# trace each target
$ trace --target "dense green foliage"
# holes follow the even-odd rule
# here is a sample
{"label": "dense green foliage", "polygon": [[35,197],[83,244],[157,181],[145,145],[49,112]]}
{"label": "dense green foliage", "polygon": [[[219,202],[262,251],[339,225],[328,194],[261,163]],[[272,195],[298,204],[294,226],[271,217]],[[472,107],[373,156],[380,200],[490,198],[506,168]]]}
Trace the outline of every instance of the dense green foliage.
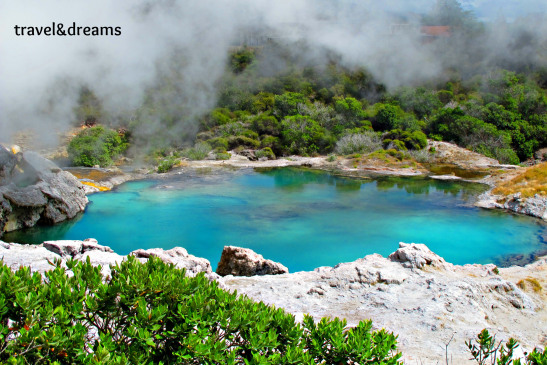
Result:
{"label": "dense green foliage", "polygon": [[[434,76],[389,90],[368,71],[366,59],[350,68],[337,52],[321,50],[323,56],[311,59],[306,50],[312,45],[271,40],[262,46],[252,47],[242,44],[230,49],[224,72],[214,84],[216,95],[201,90],[197,93],[187,87],[185,67],[188,59],[183,51],[175,51],[158,64],[154,80],[146,90],[139,106],[121,116],[108,115],[102,108],[101,100],[88,88],[82,88],[75,112],[78,121],[124,127],[134,134],[132,143],[149,147],[147,153],[157,148],[183,149],[198,142],[206,142],[214,149],[233,150],[270,148],[276,156],[326,154],[334,152],[338,142],[351,135],[374,131],[385,141],[384,148],[416,150],[423,148],[423,135],[431,139],[453,142],[506,163],[519,163],[531,158],[534,152],[547,146],[547,55],[536,50],[542,49],[541,39],[521,30],[517,20],[512,24],[482,23],[455,0],[437,0],[433,10],[421,16],[420,25],[446,28],[446,34],[441,37],[431,35],[414,51],[434,55],[439,68]],[[501,25],[514,34],[503,54],[489,54],[485,45],[491,35],[499,33]],[[90,164],[85,158],[77,164]],[[396,139],[393,135],[394,130],[399,131]]]}
{"label": "dense green foliage", "polygon": [[[531,157],[536,150],[547,146],[547,95],[534,73],[526,75],[500,69],[466,79],[454,73],[450,79],[426,86],[405,87],[387,92],[364,68],[350,69],[341,67],[334,60],[325,67],[298,66],[298,61],[286,59],[292,66],[273,75],[261,74],[260,65],[263,61],[260,48],[253,52],[253,66],[237,72],[227,73],[221,83],[217,108],[202,119],[200,140],[209,140],[212,145],[219,137],[231,139],[228,148],[247,148],[270,147],[276,155],[300,154],[304,155],[323,154],[334,151],[337,142],[346,136],[372,130],[383,133],[384,148],[418,150],[426,147],[426,137],[455,143],[507,163],[518,163]],[[268,50],[269,57],[276,50]],[[462,18],[470,15],[462,12]]]}
{"label": "dense green foliage", "polygon": [[68,148],[69,157],[74,165],[81,166],[87,166],[91,167],[97,165],[102,167],[111,165],[113,163],[112,159],[124,151],[128,145],[124,135],[120,135],[117,131],[97,125],[93,127],[84,129],[70,141]]}
{"label": "dense green foliage", "polygon": [[59,262],[53,270],[46,273],[44,279],[37,273],[31,274],[29,268],[23,267],[14,273],[5,265],[0,266],[0,362],[11,364],[285,364],[331,364],[348,363],[371,364],[398,364],[400,354],[396,352],[396,336],[383,330],[373,332],[370,320],[361,322],[355,328],[347,329],[345,319],[323,319],[316,324],[308,315],[300,325],[293,316],[283,311],[221,289],[202,274],[190,278],[180,270],[153,257],[145,264],[130,256],[126,262],[112,268],[111,278],[101,276],[100,269],[87,262],[68,261],[66,270]]}
{"label": "dense green foliage", "polygon": [[514,351],[519,345],[515,339],[511,338],[504,344],[502,341],[496,342],[495,336],[491,336],[487,329],[482,330],[477,336],[477,340],[466,341],[466,344],[474,359],[481,365],[485,364],[510,365],[547,365],[547,348],[539,352],[536,348],[522,360],[520,359],[513,359]]}

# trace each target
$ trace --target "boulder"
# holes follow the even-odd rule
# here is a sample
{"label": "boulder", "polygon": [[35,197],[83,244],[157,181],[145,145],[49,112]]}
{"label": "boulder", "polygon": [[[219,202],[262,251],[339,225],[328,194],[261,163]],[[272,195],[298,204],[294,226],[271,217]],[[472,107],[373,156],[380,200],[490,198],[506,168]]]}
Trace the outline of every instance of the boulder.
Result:
{"label": "boulder", "polygon": [[53,224],[72,218],[84,210],[88,202],[82,184],[71,174],[62,170],[52,162],[33,152],[28,152],[13,154],[4,148],[0,148],[0,236],[5,232],[33,226],[38,222]]}
{"label": "boulder", "polygon": [[216,273],[222,276],[230,275],[237,276],[273,275],[284,274],[288,273],[288,269],[282,264],[269,260],[263,258],[263,256],[256,253],[250,249],[232,246],[225,246],[221,255],[221,258],[217,267]]}
{"label": "boulder", "polygon": [[447,265],[446,261],[441,257],[431,251],[425,244],[407,243],[400,242],[398,250],[388,256],[388,259],[392,261],[401,263],[403,267],[423,269],[426,266],[431,266],[441,268],[445,268]]}
{"label": "boulder", "polygon": [[0,185],[7,184],[17,163],[17,157],[5,148],[0,145]]}
{"label": "boulder", "polygon": [[258,159],[256,155],[254,150],[246,149],[239,152],[239,155],[246,157],[248,160],[253,161],[257,161]]}
{"label": "boulder", "polygon": [[148,250],[140,249],[134,251],[129,254],[140,259],[147,259],[153,256],[160,258],[164,262],[175,265],[178,269],[185,269],[190,276],[194,276],[200,272],[204,272],[207,274],[212,274],[212,269],[210,263],[207,259],[201,258],[188,254],[187,250],[181,247],[176,247],[167,251],[159,248],[149,249]]}
{"label": "boulder", "polygon": [[73,257],[82,252],[83,245],[82,241],[72,240],[60,240],[56,241],[46,241],[42,243],[43,247],[50,251],[55,253],[63,257]]}

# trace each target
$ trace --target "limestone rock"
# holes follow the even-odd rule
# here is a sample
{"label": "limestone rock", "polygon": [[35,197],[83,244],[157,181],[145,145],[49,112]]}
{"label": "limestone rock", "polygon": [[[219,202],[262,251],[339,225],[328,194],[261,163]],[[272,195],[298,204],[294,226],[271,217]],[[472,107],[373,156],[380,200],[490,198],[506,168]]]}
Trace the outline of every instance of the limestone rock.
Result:
{"label": "limestone rock", "polygon": [[[542,287],[547,287],[547,260],[541,260],[528,266],[494,270],[495,265],[470,265],[460,266],[447,263],[424,245],[404,244],[388,259],[376,254],[370,255],[352,262],[340,264],[334,267],[322,267],[310,272],[299,272],[285,275],[244,277],[226,276],[219,279],[230,290],[234,290],[255,300],[284,309],[298,318],[308,312],[316,321],[325,316],[345,318],[350,326],[355,326],[359,321],[373,319],[374,329],[384,328],[398,335],[398,348],[402,351],[404,363],[421,363],[426,364],[445,363],[445,344],[451,341],[448,350],[454,364],[471,363],[465,341],[475,337],[485,327],[496,333],[497,338],[505,340],[512,336],[517,336],[523,348],[528,350],[543,340],[547,326],[547,306],[542,292],[536,292],[532,289],[520,289],[516,283],[529,276],[540,283]],[[437,270],[423,270],[427,265],[436,266]]]}
{"label": "limestone rock", "polygon": [[87,251],[80,255],[76,257],[78,260],[85,261],[89,258],[92,265],[95,266],[101,266],[101,272],[105,277],[109,277],[111,273],[110,266],[111,265],[121,264],[122,261],[125,260],[125,256],[122,256],[112,252],[108,252],[99,250],[90,250],[92,251]]}
{"label": "limestone rock", "polygon": [[254,150],[248,149],[246,149],[239,152],[239,155],[246,157],[249,161],[257,161],[258,159],[258,157],[256,155]]}
{"label": "limestone rock", "polygon": [[217,267],[216,273],[222,276],[228,275],[241,276],[268,275],[275,275],[288,273],[288,269],[282,264],[269,260],[263,258],[263,256],[256,253],[250,249],[232,246],[225,246],[221,255],[221,259]]}
{"label": "limestone rock", "polygon": [[0,185],[3,185],[9,183],[10,176],[11,176],[14,169],[17,163],[17,157],[5,148],[0,145]]}
{"label": "limestone rock", "polygon": [[413,243],[409,244],[401,242],[400,241],[398,250],[388,256],[388,259],[395,262],[400,262],[405,267],[423,269],[425,265],[430,266],[444,268],[446,264],[445,260],[431,251],[426,245]]}
{"label": "limestone rock", "polygon": [[193,276],[200,272],[204,272],[208,274],[212,274],[212,269],[209,261],[203,258],[201,258],[188,254],[187,250],[181,247],[175,247],[175,248],[168,250],[157,248],[145,250],[141,249],[136,250],[130,253],[130,255],[143,259],[147,259],[152,256],[158,257],[163,261],[170,264],[174,264],[178,269],[186,269],[189,275]]}
{"label": "limestone rock", "polygon": [[33,226],[38,222],[54,224],[74,217],[85,209],[88,201],[81,183],[72,175],[63,171],[52,162],[33,152],[26,152],[15,155],[0,147],[0,236],[5,232]]}
{"label": "limestone rock", "polygon": [[56,254],[65,258],[78,258],[78,256],[91,251],[103,252],[110,253],[115,253],[110,247],[106,246],[99,245],[95,239],[89,238],[83,241],[75,240],[68,240],[46,241],[42,243],[43,247]]}
{"label": "limestone rock", "polygon": [[522,197],[521,193],[517,193],[507,196],[495,195],[490,192],[487,192],[480,195],[475,205],[482,208],[491,209],[506,209],[518,213],[528,215],[546,220],[547,220],[547,197],[537,194],[535,196],[526,198]]}
{"label": "limestone rock", "polygon": [[9,267],[13,270],[17,270],[20,266],[27,266],[34,272],[38,272],[42,273],[53,269],[52,263],[56,260],[61,259],[61,257],[55,253],[47,249],[41,245],[26,245],[2,242],[0,246],[0,259]]}
{"label": "limestone rock", "polygon": [[100,251],[113,253],[114,251],[109,247],[98,244],[97,240],[93,238],[89,238],[82,241],[82,252],[88,252],[86,251],[96,250]]}
{"label": "limestone rock", "polygon": [[78,254],[82,253],[82,248],[83,246],[82,241],[70,240],[59,240],[57,241],[47,241],[43,242],[43,247],[56,254],[65,257],[73,257]]}

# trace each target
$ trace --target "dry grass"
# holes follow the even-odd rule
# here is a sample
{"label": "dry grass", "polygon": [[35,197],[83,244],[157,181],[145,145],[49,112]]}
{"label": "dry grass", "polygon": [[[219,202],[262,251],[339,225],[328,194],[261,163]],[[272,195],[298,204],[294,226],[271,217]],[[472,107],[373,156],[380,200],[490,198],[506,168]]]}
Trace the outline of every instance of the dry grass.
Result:
{"label": "dry grass", "polygon": [[503,195],[508,195],[517,193],[521,193],[523,197],[530,197],[536,194],[547,195],[547,162],[532,167],[526,168],[524,171],[508,181],[500,183],[493,191],[494,194]]}
{"label": "dry grass", "polygon": [[534,278],[528,277],[526,279],[520,280],[517,284],[518,287],[524,290],[528,289],[528,288],[537,293],[542,291],[542,287],[538,280]]}

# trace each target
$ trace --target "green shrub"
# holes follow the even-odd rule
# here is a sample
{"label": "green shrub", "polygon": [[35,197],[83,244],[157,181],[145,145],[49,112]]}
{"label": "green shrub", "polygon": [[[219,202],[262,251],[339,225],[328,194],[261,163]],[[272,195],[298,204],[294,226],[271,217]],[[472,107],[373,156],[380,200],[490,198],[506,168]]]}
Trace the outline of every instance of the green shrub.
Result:
{"label": "green shrub", "polygon": [[265,92],[259,92],[254,98],[253,106],[253,110],[258,113],[267,111],[272,110],[275,102],[274,94],[273,93]]}
{"label": "green shrub", "polygon": [[396,129],[386,133],[383,137],[383,143],[385,148],[392,142],[398,150],[419,150],[425,148],[428,144],[426,135],[422,132],[417,130],[412,131]]}
{"label": "green shrub", "polygon": [[256,151],[255,154],[257,158],[262,158],[264,157],[270,160],[273,160],[277,158],[270,147],[266,147],[262,149]]}
{"label": "green shrub", "polygon": [[259,137],[257,133],[254,131],[248,129],[244,129],[240,134],[241,135],[248,138],[256,140],[258,140]]}
{"label": "green shrub", "polygon": [[388,104],[383,104],[379,103],[375,105],[376,115],[374,120],[373,125],[376,130],[390,130],[395,129],[399,127],[403,117],[404,112],[398,105]]}
{"label": "green shrub", "polygon": [[216,108],[211,111],[211,113],[203,118],[202,122],[202,127],[208,128],[212,128],[218,126],[227,124],[232,122],[234,117],[233,113],[229,109],[225,108]]}
{"label": "green shrub", "polygon": [[208,154],[212,149],[210,145],[204,142],[199,142],[195,144],[193,148],[188,149],[184,151],[183,155],[191,160],[201,160],[205,159],[208,155]]}
{"label": "green shrub", "polygon": [[248,66],[252,64],[256,57],[254,48],[249,47],[244,47],[235,51],[230,54],[230,65],[233,72],[237,74],[243,72]]}
{"label": "green shrub", "polygon": [[222,149],[227,150],[229,145],[227,139],[222,137],[216,137],[218,138],[213,138],[206,141],[213,149],[220,148],[224,148]]}
{"label": "green shrub", "polygon": [[207,141],[214,138],[214,132],[212,131],[205,131],[198,133],[196,136],[196,141]]}
{"label": "green shrub", "polygon": [[495,336],[491,336],[488,330],[484,329],[477,335],[476,340],[471,340],[465,342],[473,358],[480,364],[486,364],[488,363],[500,365],[522,365],[543,365],[547,364],[547,349],[540,351],[535,349],[522,360],[525,362],[521,362],[521,359],[513,359],[514,351],[519,345],[515,339],[511,338],[504,344],[502,341],[496,342]]}
{"label": "green shrub", "polygon": [[400,161],[402,161],[405,157],[405,155],[403,151],[401,151],[391,148],[393,149],[388,149],[384,152],[391,156],[396,158]]}
{"label": "green shrub", "polygon": [[253,119],[252,126],[253,130],[262,135],[267,135],[278,136],[280,133],[280,124],[274,116],[263,114],[259,114]]}
{"label": "green shrub", "polygon": [[400,140],[396,139],[392,140],[393,139],[384,139],[383,142],[383,147],[388,150],[394,149],[398,151],[405,151],[409,150],[406,147],[404,142]]}
{"label": "green shrub", "polygon": [[308,104],[308,99],[303,94],[292,92],[286,92],[281,95],[275,95],[275,104],[274,113],[277,117],[281,119],[287,116],[299,114],[298,107],[299,104]]}
{"label": "green shrub", "polygon": [[259,147],[260,146],[260,142],[255,139],[240,135],[236,135],[238,136],[234,136],[228,137],[228,145],[229,149],[233,149],[240,146],[248,148],[255,149]]}
{"label": "green shrub", "polygon": [[66,270],[59,260],[53,270],[46,273],[44,279],[37,273],[31,274],[29,267],[22,267],[14,273],[4,263],[0,267],[0,334],[3,346],[0,355],[0,362],[18,364],[50,363],[55,364],[323,364],[355,363],[366,364],[399,364],[400,354],[396,352],[396,336],[383,330],[373,332],[371,321],[362,321],[355,328],[347,329],[345,320],[324,318],[316,324],[310,316],[305,316],[302,324],[297,323],[294,316],[283,311],[221,289],[202,274],[192,277],[186,276],[185,272],[152,257],[144,264],[130,255],[127,260],[111,268],[111,277],[102,277],[99,267],[93,267],[90,262],[66,261]]}
{"label": "green shrub", "polygon": [[231,154],[227,152],[216,152],[215,155],[215,159],[218,160],[229,160],[231,158]]}
{"label": "green shrub", "polygon": [[86,166],[91,167],[97,165],[104,167],[112,164],[112,159],[126,150],[128,146],[127,141],[115,131],[111,129],[107,129],[102,126],[96,126],[82,130],[70,142],[67,149],[70,159],[75,166]]}
{"label": "green shrub", "polygon": [[354,98],[350,97],[344,98],[336,98],[334,106],[335,111],[339,114],[343,129],[344,128],[351,128],[358,125],[359,121],[365,119],[366,113],[364,112],[362,103]]}
{"label": "green shrub", "polygon": [[441,90],[437,92],[437,96],[439,99],[443,104],[446,104],[453,100],[454,96],[452,92],[447,90]]}
{"label": "green shrub", "polygon": [[241,122],[233,122],[221,126],[217,128],[217,135],[221,135],[222,137],[227,138],[233,136],[241,135],[246,129],[245,125]]}
{"label": "green shrub", "polygon": [[160,161],[157,168],[157,172],[160,173],[165,173],[169,171],[173,168],[173,166],[179,162],[177,158],[173,156],[170,156]]}
{"label": "green shrub", "polygon": [[381,142],[379,137],[376,133],[371,131],[367,131],[367,132],[355,134],[349,134],[341,138],[336,144],[335,151],[340,154],[345,155],[356,153],[370,153],[382,148]]}
{"label": "green shrub", "polygon": [[330,151],[334,143],[334,139],[327,130],[319,125],[318,122],[306,116],[298,115],[294,115],[284,119],[282,123],[282,139],[285,151],[289,154],[307,155],[322,152]]}

